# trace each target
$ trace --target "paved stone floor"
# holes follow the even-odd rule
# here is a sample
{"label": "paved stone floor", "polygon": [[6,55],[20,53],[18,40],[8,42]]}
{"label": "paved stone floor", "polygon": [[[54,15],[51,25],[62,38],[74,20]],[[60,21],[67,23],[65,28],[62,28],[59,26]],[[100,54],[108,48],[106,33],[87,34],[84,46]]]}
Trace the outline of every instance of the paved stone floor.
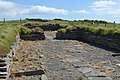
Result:
{"label": "paved stone floor", "polygon": [[37,70],[41,70],[44,69],[45,73],[44,75],[46,75],[48,79],[49,80],[78,80],[79,77],[83,78],[83,80],[120,80],[120,57],[112,57],[112,54],[116,54],[116,53],[99,48],[76,40],[57,40],[53,39],[55,36],[55,32],[52,32],[48,31],[50,32],[45,32],[46,38],[46,40],[38,41],[25,41],[21,40],[19,49],[17,50],[12,67],[11,68],[11,72],[13,73],[10,78],[10,80],[41,80],[41,75],[27,76],[20,75],[22,76],[20,77],[15,78],[14,73],[19,72],[29,71],[33,70],[33,71]]}

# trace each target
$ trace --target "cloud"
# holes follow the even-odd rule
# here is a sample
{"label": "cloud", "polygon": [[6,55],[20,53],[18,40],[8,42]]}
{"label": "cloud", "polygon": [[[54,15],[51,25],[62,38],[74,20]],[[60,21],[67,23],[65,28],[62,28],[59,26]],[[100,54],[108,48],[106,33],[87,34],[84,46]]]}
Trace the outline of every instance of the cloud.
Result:
{"label": "cloud", "polygon": [[33,7],[25,8],[23,9],[20,14],[25,15],[34,15],[47,14],[57,14],[66,15],[70,12],[68,10],[62,9],[58,9],[44,6],[31,6]]}
{"label": "cloud", "polygon": [[67,10],[63,9],[54,8],[50,7],[37,5],[33,6],[26,6],[17,4],[12,2],[0,0],[0,17],[6,16],[4,17],[9,16],[21,16],[32,15],[36,16],[37,15],[47,15],[45,14],[52,15],[66,15],[75,13],[77,14],[80,13],[78,14],[83,14],[84,12],[84,14],[88,13],[86,10],[72,11]]}
{"label": "cloud", "polygon": [[93,2],[93,6],[91,6],[95,9],[106,8],[111,8],[109,7],[114,6],[118,3],[116,2],[105,0],[101,0],[103,1],[97,1]]}
{"label": "cloud", "polygon": [[88,14],[89,12],[83,9],[84,10],[72,11],[72,13],[75,13],[80,14],[81,13]]}
{"label": "cloud", "polygon": [[115,15],[120,15],[120,7],[119,2],[117,2],[109,0],[100,0],[102,1],[97,1],[93,2],[91,7],[93,12],[98,14],[102,14]]}
{"label": "cloud", "polygon": [[7,15],[7,16],[12,15],[16,15],[16,11],[15,10],[16,4],[11,2],[2,1],[0,0],[0,16]]}
{"label": "cloud", "polygon": [[4,1],[0,0],[0,16],[11,16],[26,15],[34,15],[49,14],[57,14],[55,15],[59,14],[62,15],[66,15],[70,12],[68,10],[62,9],[53,8],[44,6],[21,6],[17,4],[12,2]]}

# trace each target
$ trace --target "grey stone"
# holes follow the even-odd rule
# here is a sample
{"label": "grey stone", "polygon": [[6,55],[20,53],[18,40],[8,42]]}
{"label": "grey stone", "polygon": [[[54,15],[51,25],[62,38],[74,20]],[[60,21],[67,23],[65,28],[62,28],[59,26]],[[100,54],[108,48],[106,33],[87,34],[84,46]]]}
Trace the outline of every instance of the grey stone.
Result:
{"label": "grey stone", "polygon": [[115,77],[120,77],[120,71],[116,71],[118,72],[114,72],[113,75]]}
{"label": "grey stone", "polygon": [[71,63],[76,62],[80,62],[80,60],[79,59],[71,58],[67,58],[66,60]]}
{"label": "grey stone", "polygon": [[45,74],[41,76],[41,80],[48,80]]}
{"label": "grey stone", "polygon": [[105,69],[109,70],[113,70],[115,69],[111,66],[103,66]]}
{"label": "grey stone", "polygon": [[102,76],[104,76],[100,74],[102,73],[98,70],[93,70],[87,73],[85,73],[85,76],[88,77],[93,77]]}
{"label": "grey stone", "polygon": [[92,80],[114,80],[110,77],[90,77],[87,79]]}
{"label": "grey stone", "polygon": [[77,69],[84,74],[90,72],[94,70],[93,68],[89,67],[82,67]]}
{"label": "grey stone", "polygon": [[41,65],[41,68],[45,69],[45,66],[43,65]]}
{"label": "grey stone", "polygon": [[120,64],[116,64],[116,66],[120,68]]}
{"label": "grey stone", "polygon": [[40,55],[39,58],[43,58],[44,56],[45,55]]}
{"label": "grey stone", "polygon": [[84,62],[73,62],[72,65],[76,68],[84,67],[88,66],[88,64]]}

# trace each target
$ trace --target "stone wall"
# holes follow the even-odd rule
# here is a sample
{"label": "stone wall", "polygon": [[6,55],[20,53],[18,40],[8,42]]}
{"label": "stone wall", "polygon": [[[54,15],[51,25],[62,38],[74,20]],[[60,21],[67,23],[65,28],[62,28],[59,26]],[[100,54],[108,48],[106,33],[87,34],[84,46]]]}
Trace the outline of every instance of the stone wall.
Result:
{"label": "stone wall", "polygon": [[44,33],[34,33],[30,35],[20,35],[20,38],[24,40],[44,40],[45,38],[45,37]]}
{"label": "stone wall", "polygon": [[38,27],[44,30],[45,31],[55,31],[61,28],[59,24],[52,24],[41,26],[35,26],[27,24],[26,26],[25,24],[26,27],[31,29],[34,28]]}
{"label": "stone wall", "polygon": [[102,45],[108,47],[113,48],[119,50],[120,50],[120,35],[106,35],[94,34],[90,32],[78,31],[72,31],[67,33],[63,33],[57,32],[56,34],[56,38],[59,39],[71,39],[80,40],[93,43]]}
{"label": "stone wall", "polygon": [[54,31],[60,29],[60,26],[58,25],[49,25],[47,26],[39,26],[39,28],[41,28],[45,31]]}
{"label": "stone wall", "polygon": [[79,31],[72,31],[68,33],[63,33],[57,32],[56,35],[56,39],[71,39],[76,40],[81,39],[81,36]]}
{"label": "stone wall", "polygon": [[15,55],[16,49],[18,48],[19,44],[20,38],[19,34],[18,34],[15,39],[15,41],[11,47],[10,52],[7,54],[0,54],[0,80],[2,79],[3,80],[7,80],[9,78],[10,74],[10,70],[13,59],[13,58]]}

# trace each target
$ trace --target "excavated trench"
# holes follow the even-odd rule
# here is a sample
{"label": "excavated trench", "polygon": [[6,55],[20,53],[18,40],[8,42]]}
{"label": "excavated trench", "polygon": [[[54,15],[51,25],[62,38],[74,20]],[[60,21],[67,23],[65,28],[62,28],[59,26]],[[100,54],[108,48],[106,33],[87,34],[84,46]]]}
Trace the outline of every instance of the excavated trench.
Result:
{"label": "excavated trench", "polygon": [[[55,40],[56,32],[54,31],[45,31],[45,40],[29,40],[20,40],[19,47],[18,47],[14,57],[13,56],[13,61],[11,66],[10,69],[10,78],[9,76],[8,80],[76,80],[81,78],[84,80],[120,80],[120,68],[119,70],[120,64],[120,57],[118,56],[114,57],[111,55],[116,53],[109,51],[97,47],[75,40]],[[1,63],[0,66],[0,71],[6,71],[6,69],[2,69],[1,67],[7,66],[6,65],[6,63],[4,61],[2,65]]]}

